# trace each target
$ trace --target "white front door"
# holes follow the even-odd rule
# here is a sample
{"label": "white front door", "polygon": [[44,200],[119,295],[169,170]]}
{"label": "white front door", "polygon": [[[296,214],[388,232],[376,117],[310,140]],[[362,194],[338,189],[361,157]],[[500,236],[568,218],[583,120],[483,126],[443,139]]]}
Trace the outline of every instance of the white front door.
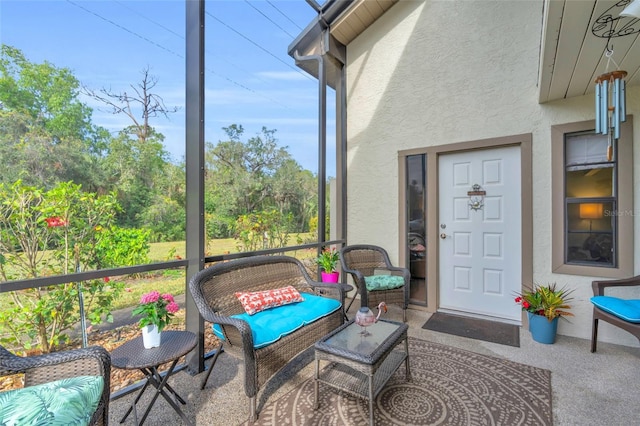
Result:
{"label": "white front door", "polygon": [[439,308],[517,321],[521,319],[520,309],[514,301],[514,293],[521,290],[521,190],[520,147],[514,146],[441,155],[439,159]]}

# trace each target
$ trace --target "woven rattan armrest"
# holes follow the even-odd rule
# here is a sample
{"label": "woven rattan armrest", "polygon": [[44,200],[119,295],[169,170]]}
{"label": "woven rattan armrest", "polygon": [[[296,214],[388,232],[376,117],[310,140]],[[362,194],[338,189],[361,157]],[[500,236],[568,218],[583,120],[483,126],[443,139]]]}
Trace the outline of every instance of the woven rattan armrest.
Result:
{"label": "woven rattan armrest", "polygon": [[42,355],[26,357],[15,356],[0,345],[0,375],[24,373],[25,387],[51,382],[62,379],[86,375],[101,376],[104,382],[103,391],[99,405],[91,420],[91,425],[108,425],[108,409],[110,394],[110,383],[111,361],[110,354],[104,348],[96,346],[57,352]]}

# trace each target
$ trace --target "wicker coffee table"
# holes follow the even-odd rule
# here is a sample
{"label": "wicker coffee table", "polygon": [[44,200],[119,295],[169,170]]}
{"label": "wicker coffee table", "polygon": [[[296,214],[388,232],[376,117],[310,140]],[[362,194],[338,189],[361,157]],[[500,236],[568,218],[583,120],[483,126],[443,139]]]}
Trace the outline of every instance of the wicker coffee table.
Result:
{"label": "wicker coffee table", "polygon": [[[111,354],[112,365],[117,368],[124,369],[138,369],[146,375],[146,382],[136,397],[131,406],[120,421],[122,424],[133,410],[136,425],[141,425],[147,417],[158,396],[162,395],[180,416],[187,425],[192,425],[178,404],[170,397],[169,393],[184,406],[186,402],[167,382],[172,373],[180,357],[184,356],[196,346],[197,341],[194,333],[186,331],[162,331],[160,347],[147,349],[143,345],[142,335],[127,342],[114,350]],[[137,414],[136,405],[144,392],[150,384],[157,390],[139,422]],[[158,369],[159,365],[172,362],[170,367],[163,378]]]}
{"label": "wicker coffee table", "polygon": [[[364,337],[361,333],[361,327],[350,321],[326,336],[315,344],[315,361],[314,408],[318,409],[318,400],[319,382],[369,400],[370,425],[374,425],[373,414],[374,399],[389,379],[403,362],[405,361],[406,379],[410,380],[410,372],[407,333],[407,324],[384,320],[380,320],[366,329],[371,334]],[[332,362],[320,371],[320,360],[326,360]],[[404,351],[394,349],[404,341]]]}

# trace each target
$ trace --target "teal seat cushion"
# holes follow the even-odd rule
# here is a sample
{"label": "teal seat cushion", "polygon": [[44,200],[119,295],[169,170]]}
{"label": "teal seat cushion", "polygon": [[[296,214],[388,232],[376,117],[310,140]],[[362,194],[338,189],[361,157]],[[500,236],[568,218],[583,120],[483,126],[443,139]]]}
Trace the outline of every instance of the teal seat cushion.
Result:
{"label": "teal seat cushion", "polygon": [[622,319],[629,322],[636,323],[640,323],[640,300],[634,299],[628,300],[607,296],[595,296],[590,299],[593,304],[602,310]]}
{"label": "teal seat cushion", "polygon": [[0,393],[0,425],[20,426],[25,425],[87,425],[99,404],[104,385],[103,376],[79,376],[38,385],[7,391]]}
{"label": "teal seat cushion", "polygon": [[[303,293],[304,301],[263,310],[252,315],[245,313],[231,316],[246,321],[251,327],[255,349],[265,347],[300,328],[332,313],[341,308],[341,303],[337,300],[305,293]],[[217,337],[224,340],[220,325],[214,323],[213,330]]]}
{"label": "teal seat cushion", "polygon": [[403,276],[387,275],[375,275],[366,277],[365,276],[365,281],[366,287],[368,291],[384,290],[388,290],[397,288],[402,287],[405,283]]}

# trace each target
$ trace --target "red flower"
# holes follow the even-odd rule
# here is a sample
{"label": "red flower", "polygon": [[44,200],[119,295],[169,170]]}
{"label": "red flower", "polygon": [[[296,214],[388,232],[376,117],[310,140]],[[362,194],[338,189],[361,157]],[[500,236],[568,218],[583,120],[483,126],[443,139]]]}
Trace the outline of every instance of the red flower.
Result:
{"label": "red flower", "polygon": [[45,219],[46,222],[48,227],[55,227],[66,226],[68,223],[63,218],[59,217],[50,217]]}
{"label": "red flower", "polygon": [[110,282],[110,278],[108,277],[103,277],[103,281],[106,283],[109,283]]}
{"label": "red flower", "polygon": [[524,309],[528,309],[530,306],[529,302],[527,302],[526,300],[522,302],[522,305]]}

